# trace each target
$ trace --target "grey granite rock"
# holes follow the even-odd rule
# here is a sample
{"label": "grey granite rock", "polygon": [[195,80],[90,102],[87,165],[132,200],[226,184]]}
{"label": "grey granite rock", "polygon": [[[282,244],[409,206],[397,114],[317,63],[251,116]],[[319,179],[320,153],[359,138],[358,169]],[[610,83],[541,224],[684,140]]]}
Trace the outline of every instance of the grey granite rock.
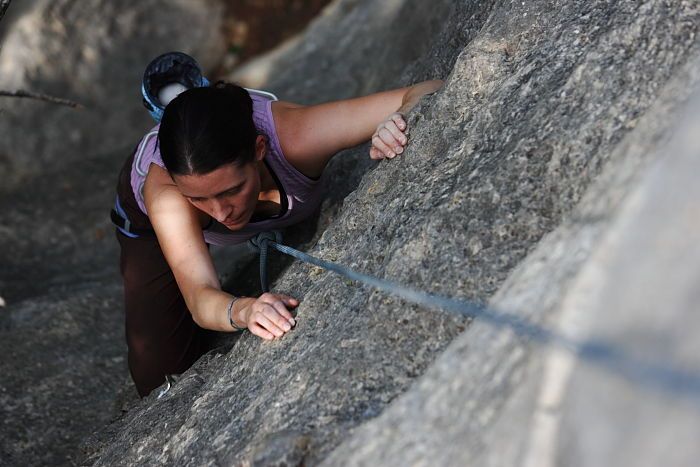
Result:
{"label": "grey granite rock", "polygon": [[[123,75],[164,49],[178,48],[194,53],[206,65],[217,62],[217,7],[204,2],[171,2],[157,13],[173,21],[151,21],[162,2],[36,2],[25,2],[1,23],[3,86],[33,86],[90,104],[83,114],[38,103],[4,101],[0,121],[0,165],[9,171],[0,205],[0,293],[9,305],[0,310],[0,348],[6,356],[0,367],[1,460],[10,464],[63,464],[75,461],[76,440],[117,413],[124,413],[85,443],[82,464],[113,465],[461,465],[669,463],[682,466],[693,449],[665,450],[671,442],[685,448],[697,435],[697,405],[682,397],[670,402],[657,388],[642,391],[606,368],[569,359],[513,333],[398,300],[301,263],[282,268],[273,288],[302,298],[296,330],[279,341],[265,343],[247,334],[204,356],[166,392],[162,387],[140,402],[123,389],[124,366],[114,245],[105,213],[113,195],[113,174],[147,120],[133,95],[140,77]],[[288,236],[318,256],[425,290],[490,303],[576,338],[606,337],[643,365],[663,356],[684,366],[672,376],[697,370],[696,320],[688,313],[697,276],[692,238],[675,235],[692,231],[694,192],[686,191],[696,161],[683,152],[672,165],[664,156],[685,101],[698,82],[698,5],[691,1],[501,1],[337,0],[300,38],[236,75],[242,79],[262,70],[268,78],[259,84],[287,99],[308,104],[406,84],[429,77],[446,78],[445,89],[425,100],[410,115],[411,143],[402,157],[377,164],[367,160],[365,146],[336,156],[324,181],[330,193],[320,215]],[[20,131],[44,123],[39,137],[27,140]],[[638,263],[639,251],[663,251]],[[668,262],[683,260],[684,267],[673,272]],[[620,310],[614,315],[600,304],[611,302]],[[123,80],[124,88],[101,85]],[[670,311],[658,314],[660,300]]]}
{"label": "grey granite rock", "polygon": [[[691,83],[687,63],[697,52],[698,6],[693,2],[674,1],[618,2],[598,1],[462,2],[420,8],[426,3],[387,1],[380,22],[372,16],[378,9],[375,2],[339,1],[298,41],[270,60],[270,86],[284,98],[310,102],[395,85],[399,71],[405,83],[435,72],[449,72],[444,90],[426,100],[410,115],[411,142],[405,154],[368,170],[354,190],[321,219],[322,236],[308,248],[314,254],[384,278],[450,296],[497,303],[517,311],[523,303],[541,305],[524,309],[551,311],[597,239],[647,159],[629,152],[631,133],[656,135],[642,120],[658,118],[651,109],[671,81],[680,90]],[[294,431],[304,438],[303,465],[356,463],[406,465],[412,463],[460,465],[462,444],[494,465],[517,460],[529,433],[525,425],[512,434],[510,413],[527,414],[528,406],[507,396],[543,364],[540,358],[526,359],[531,349],[512,336],[478,324],[462,335],[417,387],[374,423],[370,423],[331,455],[358,425],[376,417],[414,382],[469,322],[449,314],[412,305],[304,265],[294,264],[282,274],[273,288],[302,298],[296,330],[281,340],[266,344],[247,334],[228,352],[191,370],[197,383],[180,383],[159,401],[149,398],[109,428],[110,439],[85,460],[101,465],[244,465],[260,458],[265,441]],[[346,177],[357,181],[369,164],[343,171],[366,154],[365,147],[339,156],[330,169],[331,186]],[[572,211],[605,167],[622,167],[603,178],[590,210]],[[388,24],[400,29],[401,19],[417,27],[405,42],[386,40]],[[400,50],[427,44],[411,63],[391,62]],[[368,52],[378,46],[387,68],[374,70]],[[456,392],[462,405],[446,405],[438,395]],[[441,15],[443,30],[432,28],[432,12]],[[546,235],[561,226],[554,234],[562,240],[549,245]],[[391,431],[415,433],[397,440]],[[494,423],[492,437],[478,437]],[[559,268],[550,273],[545,266],[559,261]],[[287,441],[291,457],[298,445]],[[656,146],[653,137],[642,152]],[[464,364],[469,373],[455,374]],[[354,189],[350,182],[338,191]]]}
{"label": "grey granite rock", "polygon": [[324,461],[322,465],[478,465],[482,466],[625,465],[694,465],[699,453],[695,440],[700,434],[700,366],[697,349],[698,325],[692,297],[697,295],[697,238],[692,225],[698,223],[694,177],[697,163],[698,107],[700,96],[700,56],[695,56],[664,89],[658,99],[611,154],[609,163],[575,208],[556,230],[546,236],[512,273],[489,302],[494,309],[510,312],[554,333],[567,343],[603,343],[616,353],[605,358],[579,350],[579,357],[557,345],[542,346],[532,336],[519,334],[478,319],[452,343],[419,381],[377,418],[362,426]]}
{"label": "grey granite rock", "polygon": [[121,290],[116,284],[106,285],[93,282],[75,286],[67,290],[48,290],[45,295],[18,302],[8,301],[8,307],[0,310],[0,347],[2,354],[0,361],[0,424],[0,464],[9,466],[30,465],[69,465],[77,461],[77,447],[81,439],[91,434],[95,428],[110,421],[120,408],[114,406],[116,389],[124,385],[127,372],[124,345],[111,343],[120,337],[122,325],[120,312]]}
{"label": "grey granite rock", "polygon": [[293,430],[274,433],[262,439],[253,449],[250,463],[252,467],[294,467],[306,465],[304,460],[309,442],[309,437]]}

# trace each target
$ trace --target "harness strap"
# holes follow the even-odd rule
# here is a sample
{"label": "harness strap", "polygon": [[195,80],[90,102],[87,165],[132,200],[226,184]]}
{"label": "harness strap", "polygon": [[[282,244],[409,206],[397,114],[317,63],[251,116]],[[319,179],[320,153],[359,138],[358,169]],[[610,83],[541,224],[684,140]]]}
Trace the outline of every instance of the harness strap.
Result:
{"label": "harness strap", "polygon": [[121,206],[118,195],[115,201],[115,206],[110,212],[110,219],[120,232],[126,236],[132,238],[137,238],[142,236],[147,237],[155,237],[155,232],[151,229],[137,229],[133,227],[125,212]]}

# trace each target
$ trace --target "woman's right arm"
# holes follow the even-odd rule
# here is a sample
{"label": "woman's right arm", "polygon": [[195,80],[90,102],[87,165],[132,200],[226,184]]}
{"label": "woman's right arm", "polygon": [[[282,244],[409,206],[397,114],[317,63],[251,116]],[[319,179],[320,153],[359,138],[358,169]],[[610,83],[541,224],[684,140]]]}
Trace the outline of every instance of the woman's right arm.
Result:
{"label": "woman's right arm", "polygon": [[[221,290],[220,283],[209,252],[202,235],[202,212],[196,209],[180,192],[165,169],[153,164],[150,168],[144,187],[144,200],[149,217],[166,260],[174,275],[179,288],[195,322],[202,328],[223,331],[233,331],[228,319],[227,310],[233,296]],[[270,339],[281,336],[290,329],[294,322],[287,308],[297,306],[298,302],[293,298],[278,294],[263,294],[260,298],[243,297],[235,301],[231,316],[238,327],[248,327],[251,332],[265,339]]]}

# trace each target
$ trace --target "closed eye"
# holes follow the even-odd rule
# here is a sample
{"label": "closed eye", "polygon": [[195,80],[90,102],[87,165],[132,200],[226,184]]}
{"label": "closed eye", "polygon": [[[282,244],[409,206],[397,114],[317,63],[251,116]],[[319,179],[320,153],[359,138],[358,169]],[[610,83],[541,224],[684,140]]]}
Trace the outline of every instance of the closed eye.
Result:
{"label": "closed eye", "polygon": [[[217,194],[212,197],[214,198],[220,198],[234,195],[240,192],[244,184],[245,183],[240,184],[235,186]],[[201,202],[205,201],[211,198],[203,197],[194,197],[183,195],[192,202]]]}
{"label": "closed eye", "polygon": [[228,190],[217,195],[215,196],[219,198],[221,198],[222,197],[234,195],[240,192],[240,187],[235,187],[235,188]]}

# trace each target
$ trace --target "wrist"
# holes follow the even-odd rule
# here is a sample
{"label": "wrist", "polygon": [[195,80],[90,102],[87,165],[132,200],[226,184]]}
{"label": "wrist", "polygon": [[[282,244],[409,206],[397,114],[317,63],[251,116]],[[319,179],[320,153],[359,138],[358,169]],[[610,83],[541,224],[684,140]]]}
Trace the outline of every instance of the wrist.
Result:
{"label": "wrist", "polygon": [[424,96],[433,94],[441,88],[443,84],[443,80],[431,80],[429,81],[425,81],[411,86],[409,91],[405,94],[401,107],[396,111],[405,117],[405,114],[412,110]]}
{"label": "wrist", "polygon": [[234,319],[238,325],[244,327],[248,327],[248,322],[250,317],[251,309],[252,311],[251,305],[255,302],[255,298],[249,297],[239,297],[235,304],[233,314]]}
{"label": "wrist", "polygon": [[247,328],[247,316],[243,312],[246,308],[240,306],[242,301],[246,298],[242,297],[233,297],[229,303],[227,309],[227,316],[229,323],[230,327],[235,331],[241,331]]}

